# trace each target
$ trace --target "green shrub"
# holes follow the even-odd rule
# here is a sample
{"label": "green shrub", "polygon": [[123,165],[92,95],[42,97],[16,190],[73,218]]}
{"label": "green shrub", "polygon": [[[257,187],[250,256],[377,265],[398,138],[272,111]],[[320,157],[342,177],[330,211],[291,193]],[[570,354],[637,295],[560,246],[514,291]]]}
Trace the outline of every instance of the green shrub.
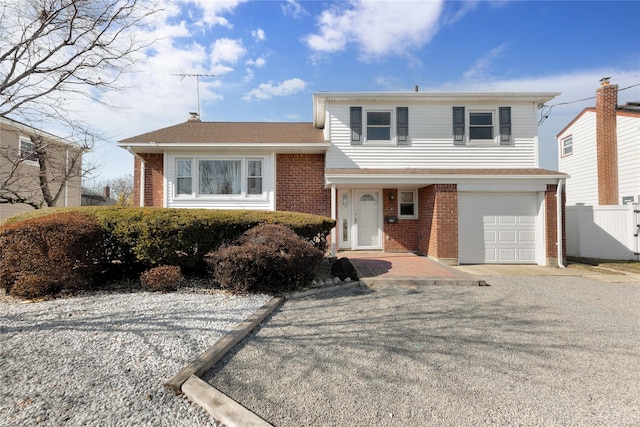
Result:
{"label": "green shrub", "polygon": [[176,291],[179,285],[183,280],[183,275],[182,275],[179,267],[175,266],[159,266],[146,271],[140,275],[140,279],[143,289],[155,291],[167,292]]}
{"label": "green shrub", "polygon": [[205,255],[236,239],[246,231],[260,224],[280,224],[289,228],[322,251],[326,250],[326,238],[336,222],[330,218],[314,215],[291,212],[279,212],[240,210],[186,209],[115,207],[83,207],[41,210],[11,218],[6,222],[13,223],[26,219],[63,212],[76,212],[95,219],[105,232],[104,246],[111,270],[111,275],[118,273],[129,277],[145,269],[162,265],[173,265],[180,266],[183,273],[189,275],[206,273]]}
{"label": "green shrub", "polygon": [[246,232],[231,245],[222,248],[208,255],[207,258],[215,283],[222,288],[239,293],[261,293],[278,294],[302,288],[310,283],[316,269],[323,258],[324,253],[283,225],[265,224],[256,227]]}
{"label": "green shrub", "polygon": [[55,294],[64,289],[75,289],[91,287],[96,280],[100,280],[106,268],[107,263],[104,244],[106,234],[94,219],[81,214],[69,212],[40,217],[5,226],[0,229],[0,287],[4,287],[14,296],[30,298]]}

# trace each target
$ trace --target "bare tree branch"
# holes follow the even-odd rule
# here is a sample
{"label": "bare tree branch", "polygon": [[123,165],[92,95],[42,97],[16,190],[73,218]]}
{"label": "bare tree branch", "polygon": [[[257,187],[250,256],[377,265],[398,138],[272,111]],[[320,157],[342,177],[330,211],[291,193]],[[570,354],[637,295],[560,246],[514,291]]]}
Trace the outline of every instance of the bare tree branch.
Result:
{"label": "bare tree branch", "polygon": [[65,139],[75,144],[72,148],[62,145],[65,156],[60,156],[60,146],[41,136],[35,127],[29,133],[34,150],[32,158],[26,159],[17,152],[17,137],[0,141],[0,164],[4,165],[0,171],[0,203],[25,203],[37,209],[46,206],[53,206],[60,201],[69,181],[89,174],[86,165],[82,165],[82,154],[91,148],[87,136],[91,134],[87,125],[70,113],[69,102],[80,95],[105,105],[98,95],[120,87],[119,80],[123,73],[135,71],[136,61],[152,42],[140,38],[145,25],[149,24],[159,10],[154,0],[0,0],[0,118],[20,117],[23,121],[38,123],[43,119],[52,120],[70,131]]}

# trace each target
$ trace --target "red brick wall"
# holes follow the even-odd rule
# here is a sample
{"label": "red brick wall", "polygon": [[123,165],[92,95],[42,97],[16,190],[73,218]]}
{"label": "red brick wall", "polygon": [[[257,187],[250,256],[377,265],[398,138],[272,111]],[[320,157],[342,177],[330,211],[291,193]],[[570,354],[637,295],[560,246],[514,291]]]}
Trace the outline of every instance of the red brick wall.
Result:
{"label": "red brick wall", "polygon": [[596,131],[598,190],[598,199],[600,205],[616,205],[619,203],[618,198],[618,164],[617,141],[617,121],[616,114],[618,85],[603,84],[596,92]]}
{"label": "red brick wall", "polygon": [[[545,225],[546,247],[546,254],[547,264],[552,266],[557,264],[558,259],[557,254],[557,206],[556,201],[557,185],[547,185],[545,196]],[[565,207],[566,201],[566,195],[564,190],[561,195],[562,199],[562,236],[563,234],[562,245],[563,249],[562,256],[564,265],[566,258],[566,211]]]}
{"label": "red brick wall", "polygon": [[[409,252],[418,251],[418,220],[412,219],[398,219],[396,223],[390,223],[384,222],[383,236],[385,252]],[[398,193],[397,189],[383,189],[383,213],[384,217],[391,216],[399,217],[398,206]]]}
{"label": "red brick wall", "polygon": [[419,238],[418,246],[420,252],[438,259],[447,260],[456,264],[458,257],[458,219],[457,186],[453,184],[438,184],[421,188],[418,195],[419,203],[419,218],[418,222]]}
{"label": "red brick wall", "polygon": [[[164,173],[163,166],[163,154],[144,153],[139,155],[144,162],[144,206],[150,206],[163,207],[163,177]],[[140,192],[141,160],[136,157],[134,163],[134,206],[140,206]]]}
{"label": "red brick wall", "polygon": [[330,190],[324,187],[324,181],[325,161],[324,154],[278,154],[276,161],[276,210],[283,211],[291,211],[315,214],[331,217],[331,207]]}

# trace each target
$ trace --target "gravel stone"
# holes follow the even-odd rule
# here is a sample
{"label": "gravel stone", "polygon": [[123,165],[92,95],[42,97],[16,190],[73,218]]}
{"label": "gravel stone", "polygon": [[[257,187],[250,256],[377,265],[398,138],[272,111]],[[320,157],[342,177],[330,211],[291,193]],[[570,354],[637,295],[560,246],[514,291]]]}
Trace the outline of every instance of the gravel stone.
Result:
{"label": "gravel stone", "polygon": [[494,277],[485,277],[489,286],[374,286],[373,290],[362,287],[287,302],[207,374],[204,380],[278,427],[309,425],[444,426],[505,425],[556,426],[635,426],[640,424],[640,283],[607,283],[579,277]]}
{"label": "gravel stone", "polygon": [[172,293],[131,292],[127,293],[97,293],[30,303],[24,303],[4,297],[0,304],[0,426],[33,426],[37,425],[66,426],[218,426],[202,408],[165,389],[162,383],[265,303],[269,296],[238,296],[198,289],[184,289]]}

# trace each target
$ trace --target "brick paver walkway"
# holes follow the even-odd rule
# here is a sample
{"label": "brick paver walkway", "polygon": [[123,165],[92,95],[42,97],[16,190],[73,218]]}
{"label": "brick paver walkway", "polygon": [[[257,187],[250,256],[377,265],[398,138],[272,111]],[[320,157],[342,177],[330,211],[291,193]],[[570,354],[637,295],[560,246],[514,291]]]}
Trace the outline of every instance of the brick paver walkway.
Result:
{"label": "brick paver walkway", "polygon": [[339,252],[338,257],[344,257],[348,258],[364,278],[369,278],[373,277],[386,279],[395,278],[409,278],[416,279],[427,278],[431,279],[438,278],[446,278],[453,279],[465,277],[465,274],[435,261],[429,258],[411,253],[354,252]]}

